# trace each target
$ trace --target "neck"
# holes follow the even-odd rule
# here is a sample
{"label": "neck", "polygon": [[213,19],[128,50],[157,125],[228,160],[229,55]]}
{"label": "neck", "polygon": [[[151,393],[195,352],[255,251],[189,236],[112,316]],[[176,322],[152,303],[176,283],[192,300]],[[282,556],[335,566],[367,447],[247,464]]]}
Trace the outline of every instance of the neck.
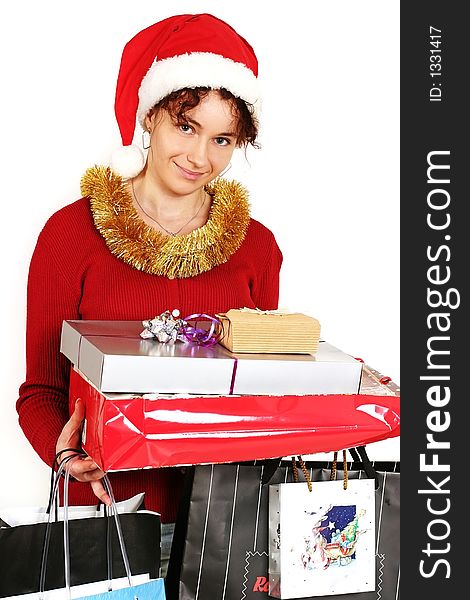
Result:
{"label": "neck", "polygon": [[141,175],[130,182],[134,206],[141,218],[150,226],[157,229],[170,236],[183,235],[200,227],[205,224],[208,218],[211,204],[208,200],[208,195],[202,187],[189,194],[175,194],[161,186],[157,180]]}
{"label": "neck", "polygon": [[136,176],[133,181],[136,194],[140,205],[158,219],[163,219],[175,220],[182,219],[187,216],[188,218],[198,210],[205,196],[204,188],[200,188],[188,194],[178,194],[169,190],[158,181],[159,180],[148,173]]}

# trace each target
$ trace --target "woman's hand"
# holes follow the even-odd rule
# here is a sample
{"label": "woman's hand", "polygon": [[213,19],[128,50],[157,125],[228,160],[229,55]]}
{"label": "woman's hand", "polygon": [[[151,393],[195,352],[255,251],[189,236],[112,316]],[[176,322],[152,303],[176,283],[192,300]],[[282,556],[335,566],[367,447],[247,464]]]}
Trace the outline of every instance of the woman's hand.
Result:
{"label": "woman's hand", "polygon": [[[105,504],[111,506],[111,500],[104,487],[101,480],[105,474],[90,457],[75,457],[67,463],[66,468],[75,479],[82,482],[89,482],[95,495]],[[75,405],[74,411],[69,420],[65,425],[57,441],[56,448],[56,453],[66,448],[80,448],[81,430],[85,414],[85,407],[82,399],[77,399]],[[60,460],[73,454],[73,452],[62,452]]]}

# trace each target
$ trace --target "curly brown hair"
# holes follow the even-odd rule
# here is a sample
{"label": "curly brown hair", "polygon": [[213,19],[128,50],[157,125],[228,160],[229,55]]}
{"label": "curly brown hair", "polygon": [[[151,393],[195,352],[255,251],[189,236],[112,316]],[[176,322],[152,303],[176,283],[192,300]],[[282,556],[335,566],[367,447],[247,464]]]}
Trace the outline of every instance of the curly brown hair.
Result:
{"label": "curly brown hair", "polygon": [[[258,133],[258,122],[254,114],[254,106],[235,96],[223,87],[215,90],[223,100],[227,100],[231,106],[232,112],[236,122],[236,127],[235,131],[237,147],[243,147],[246,149],[249,144],[256,148],[260,148],[256,141]],[[188,111],[196,107],[200,102],[212,89],[208,87],[198,87],[194,88],[185,88],[172,92],[157,103],[153,108],[153,110],[165,109],[177,124],[183,124],[186,120],[185,116]]]}

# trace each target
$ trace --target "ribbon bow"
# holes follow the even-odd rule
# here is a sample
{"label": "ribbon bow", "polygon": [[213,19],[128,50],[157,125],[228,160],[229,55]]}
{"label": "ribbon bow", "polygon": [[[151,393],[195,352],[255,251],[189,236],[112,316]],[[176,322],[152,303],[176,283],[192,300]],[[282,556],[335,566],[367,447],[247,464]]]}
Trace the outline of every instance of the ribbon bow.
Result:
{"label": "ribbon bow", "polygon": [[[219,338],[220,324],[219,320],[204,313],[197,313],[189,315],[184,318],[179,318],[180,312],[177,308],[172,311],[168,310],[150,320],[146,320],[142,321],[144,328],[140,335],[144,339],[156,338],[159,342],[164,343],[173,344],[177,341],[188,342],[207,347],[216,344]],[[210,322],[209,328],[199,326],[200,321]],[[190,326],[189,321],[195,322]]]}

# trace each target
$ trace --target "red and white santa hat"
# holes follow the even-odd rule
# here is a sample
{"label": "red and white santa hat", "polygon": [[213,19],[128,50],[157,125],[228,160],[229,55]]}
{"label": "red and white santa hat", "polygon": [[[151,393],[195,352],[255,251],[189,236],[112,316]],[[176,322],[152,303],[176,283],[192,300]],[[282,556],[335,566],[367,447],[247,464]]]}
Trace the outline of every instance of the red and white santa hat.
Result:
{"label": "red and white santa hat", "polygon": [[257,58],[251,46],[227,23],[209,14],[186,15],[173,16],[152,25],[135,35],[126,45],[123,51],[116,89],[115,112],[122,139],[123,146],[114,152],[111,159],[111,168],[117,173],[127,178],[136,176],[144,167],[145,159],[140,147],[132,144],[138,123],[143,129],[146,115],[155,104],[172,92],[183,88],[206,87],[215,89],[224,88],[253,106],[256,116],[260,105]]}

